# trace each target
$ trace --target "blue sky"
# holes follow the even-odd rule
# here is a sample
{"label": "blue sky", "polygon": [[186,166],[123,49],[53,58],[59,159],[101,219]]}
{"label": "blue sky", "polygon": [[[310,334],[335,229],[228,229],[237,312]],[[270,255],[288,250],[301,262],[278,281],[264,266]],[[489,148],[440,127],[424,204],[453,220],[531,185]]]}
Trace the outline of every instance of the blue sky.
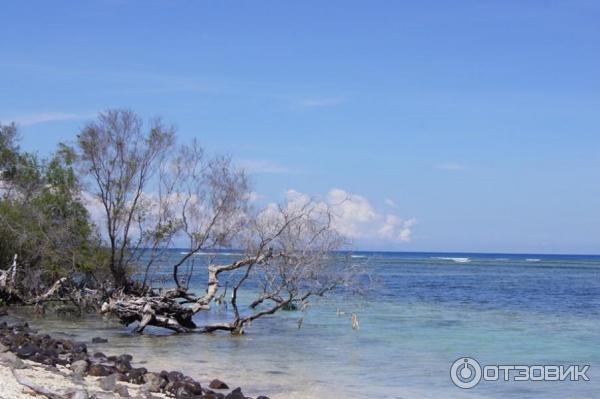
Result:
{"label": "blue sky", "polygon": [[[147,117],[159,115],[176,125],[182,138],[198,137],[210,151],[229,153],[250,171],[256,192],[265,201],[282,198],[288,189],[325,198],[344,192],[356,199],[360,206],[350,212],[367,212],[367,219],[357,221],[356,245],[359,249],[600,253],[600,3],[596,1],[299,1],[104,1],[39,1],[5,2],[0,27],[0,122],[18,121],[24,148],[48,153],[59,140],[72,140],[80,127],[100,110],[112,107],[131,107]],[[390,219],[396,229],[391,237],[381,233]]]}

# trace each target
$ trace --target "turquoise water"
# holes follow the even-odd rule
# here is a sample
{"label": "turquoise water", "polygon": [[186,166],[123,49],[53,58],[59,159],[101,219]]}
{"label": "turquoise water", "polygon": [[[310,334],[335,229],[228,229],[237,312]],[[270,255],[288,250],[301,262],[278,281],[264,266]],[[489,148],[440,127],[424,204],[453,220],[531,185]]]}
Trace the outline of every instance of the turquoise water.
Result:
{"label": "turquoise water", "polygon": [[[86,340],[98,335],[109,338],[110,343],[96,346],[106,353],[127,352],[147,361],[148,369],[179,369],[205,382],[217,376],[234,386],[241,385],[247,395],[267,394],[272,398],[323,398],[335,395],[348,398],[600,398],[600,256],[576,256],[404,253],[355,253],[353,261],[364,265],[376,278],[376,289],[366,297],[330,297],[315,304],[306,312],[287,312],[255,321],[243,337],[231,337],[226,333],[135,337],[113,320],[95,317],[66,321],[48,317],[34,319],[32,324],[45,331],[63,334]],[[451,362],[462,356],[471,356],[483,364],[590,364],[589,382],[482,382],[472,390],[461,390],[452,384],[449,373]],[[198,324],[228,316],[225,307],[215,306],[210,314],[199,314]],[[350,317],[353,311],[359,316],[360,330],[352,331]],[[197,271],[202,274],[202,257],[198,257]],[[192,282],[201,287],[203,276]],[[235,255],[224,255],[220,261],[226,261]],[[300,317],[303,321],[302,329],[297,328]]]}

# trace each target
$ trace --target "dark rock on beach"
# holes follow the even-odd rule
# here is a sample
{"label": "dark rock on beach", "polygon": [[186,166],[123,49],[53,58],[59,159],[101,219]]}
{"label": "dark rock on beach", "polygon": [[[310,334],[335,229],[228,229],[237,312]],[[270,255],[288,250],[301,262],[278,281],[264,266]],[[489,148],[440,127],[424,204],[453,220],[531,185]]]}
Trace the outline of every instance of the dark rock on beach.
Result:
{"label": "dark rock on beach", "polygon": [[[56,365],[67,366],[72,372],[69,378],[78,384],[82,383],[85,376],[99,377],[98,384],[103,391],[94,392],[91,396],[98,399],[105,398],[130,397],[129,389],[118,382],[127,382],[141,386],[139,391],[133,394],[135,397],[153,398],[152,393],[162,393],[177,399],[247,399],[238,387],[226,395],[212,391],[212,389],[221,390],[229,389],[227,384],[218,378],[209,383],[209,388],[205,388],[196,380],[178,371],[149,372],[145,367],[133,368],[131,364],[134,358],[130,355],[108,356],[101,352],[90,355],[85,344],[63,339],[54,338],[48,335],[39,335],[25,323],[8,326],[5,322],[0,324],[0,363],[13,368],[25,368],[25,363],[20,359],[24,359],[45,365],[47,370],[58,372]],[[70,393],[64,397],[83,399],[90,397],[85,390],[79,389]],[[97,337],[91,341],[97,343],[103,343],[107,340]],[[265,395],[256,399],[269,399]]]}
{"label": "dark rock on beach", "polygon": [[215,379],[211,381],[209,385],[209,388],[214,389],[229,389],[228,385],[224,382],[218,379]]}
{"label": "dark rock on beach", "polygon": [[159,374],[150,372],[144,375],[144,387],[150,392],[161,392],[163,388],[167,385],[168,381]]}
{"label": "dark rock on beach", "polygon": [[99,377],[102,376],[107,376],[110,374],[110,370],[105,366],[100,364],[94,364],[89,367],[88,371],[88,375],[93,376]]}
{"label": "dark rock on beach", "polygon": [[230,393],[224,398],[226,399],[245,399],[245,397],[242,392],[240,387],[239,387],[237,388],[236,388]]}
{"label": "dark rock on beach", "polygon": [[98,344],[99,343],[107,343],[108,341],[109,340],[99,337],[95,337],[92,339],[92,343]]}
{"label": "dark rock on beach", "polygon": [[147,369],[143,368],[132,368],[127,375],[130,382],[134,384],[143,384],[144,382],[144,376],[147,372]]}

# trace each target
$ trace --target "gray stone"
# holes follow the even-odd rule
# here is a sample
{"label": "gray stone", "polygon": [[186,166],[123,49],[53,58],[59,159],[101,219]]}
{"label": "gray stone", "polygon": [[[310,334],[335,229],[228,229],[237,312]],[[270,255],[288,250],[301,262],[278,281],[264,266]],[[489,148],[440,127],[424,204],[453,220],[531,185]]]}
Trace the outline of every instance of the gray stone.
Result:
{"label": "gray stone", "polygon": [[163,377],[156,373],[146,373],[144,376],[144,383],[145,381],[144,388],[151,392],[160,392],[167,384],[167,380],[163,378]]}
{"label": "gray stone", "polygon": [[84,375],[87,371],[89,366],[87,361],[83,360],[79,360],[74,362],[71,364],[71,369],[75,374],[80,375]]}
{"label": "gray stone", "polygon": [[130,397],[129,392],[126,386],[122,385],[117,385],[113,392],[117,393],[120,397]]}
{"label": "gray stone", "polygon": [[99,387],[105,391],[112,391],[115,389],[116,385],[116,376],[113,374],[101,379],[99,382]]}

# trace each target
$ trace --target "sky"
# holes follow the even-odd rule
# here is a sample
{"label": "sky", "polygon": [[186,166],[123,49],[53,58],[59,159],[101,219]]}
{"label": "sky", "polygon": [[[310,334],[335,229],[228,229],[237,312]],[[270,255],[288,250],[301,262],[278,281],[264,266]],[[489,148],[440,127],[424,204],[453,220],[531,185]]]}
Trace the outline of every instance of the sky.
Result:
{"label": "sky", "polygon": [[0,30],[0,123],[17,122],[24,149],[47,154],[61,141],[73,141],[79,129],[103,109],[123,107],[134,109],[146,118],[160,116],[177,127],[181,142],[196,136],[209,152],[229,154],[249,172],[257,201],[270,202],[298,194],[330,201],[349,197],[343,227],[358,249],[416,251],[562,253],[600,253],[600,2],[592,0],[546,1],[241,1],[54,1],[4,2]]}

